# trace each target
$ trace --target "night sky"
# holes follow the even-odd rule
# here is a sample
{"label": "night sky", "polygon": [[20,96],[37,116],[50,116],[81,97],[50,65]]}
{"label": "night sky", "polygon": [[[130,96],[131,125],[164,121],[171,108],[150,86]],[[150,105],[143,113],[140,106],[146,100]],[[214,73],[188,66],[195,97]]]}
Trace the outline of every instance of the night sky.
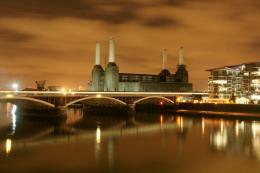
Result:
{"label": "night sky", "polygon": [[111,36],[115,37],[116,45],[116,59],[121,72],[146,73],[158,74],[161,69],[163,48],[167,48],[169,53],[168,66],[171,72],[175,72],[178,59],[178,47],[185,46],[185,59],[189,74],[195,90],[205,90],[207,86],[207,74],[206,69],[227,65],[237,64],[247,62],[259,61],[260,49],[260,0],[155,0],[43,0],[0,0],[0,89],[8,89],[13,81],[18,81],[22,88],[35,86],[33,81],[47,79],[47,85],[57,85],[74,88],[79,86],[86,87],[90,79],[91,71],[94,63],[95,47],[95,42],[100,40],[102,48],[102,58],[108,57],[108,40]]}

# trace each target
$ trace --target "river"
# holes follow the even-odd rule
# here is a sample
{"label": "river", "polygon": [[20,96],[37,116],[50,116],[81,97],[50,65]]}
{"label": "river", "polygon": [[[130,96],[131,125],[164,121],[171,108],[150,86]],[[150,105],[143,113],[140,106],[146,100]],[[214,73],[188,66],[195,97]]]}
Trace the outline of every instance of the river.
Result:
{"label": "river", "polygon": [[19,108],[10,104],[0,105],[0,172],[6,172],[10,173],[15,172],[23,173],[34,172],[101,172],[130,173],[152,173],[156,172],[161,173],[176,172],[189,173],[194,172],[202,173],[243,172],[258,173],[260,169],[260,122],[252,120],[233,119],[205,118],[194,115],[195,116],[185,117],[177,115],[169,115],[157,113],[137,113],[132,116],[111,115],[105,113],[96,115],[85,112],[81,109],[77,108],[69,108],[67,111],[68,118],[64,120],[24,117],[19,116]]}

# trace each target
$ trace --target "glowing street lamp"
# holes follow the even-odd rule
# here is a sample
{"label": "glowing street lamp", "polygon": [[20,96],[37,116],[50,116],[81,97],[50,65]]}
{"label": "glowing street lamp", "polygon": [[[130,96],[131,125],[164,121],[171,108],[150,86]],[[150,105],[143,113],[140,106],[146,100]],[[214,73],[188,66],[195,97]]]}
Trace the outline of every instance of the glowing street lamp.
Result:
{"label": "glowing street lamp", "polygon": [[12,87],[15,91],[18,91],[19,87],[19,84],[18,83],[14,83],[13,82]]}

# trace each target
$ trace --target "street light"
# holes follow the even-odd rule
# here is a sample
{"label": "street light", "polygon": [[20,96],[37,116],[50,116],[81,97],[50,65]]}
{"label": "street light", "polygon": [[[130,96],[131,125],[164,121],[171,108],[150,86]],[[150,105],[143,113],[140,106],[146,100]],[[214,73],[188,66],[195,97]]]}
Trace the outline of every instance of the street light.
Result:
{"label": "street light", "polygon": [[15,91],[18,91],[19,87],[19,84],[18,83],[14,83],[13,82],[12,87]]}

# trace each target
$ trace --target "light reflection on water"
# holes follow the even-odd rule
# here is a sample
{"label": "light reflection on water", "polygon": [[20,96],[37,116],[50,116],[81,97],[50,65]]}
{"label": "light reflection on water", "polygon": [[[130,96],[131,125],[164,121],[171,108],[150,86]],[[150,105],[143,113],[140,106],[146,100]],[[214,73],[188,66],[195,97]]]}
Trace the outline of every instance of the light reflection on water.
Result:
{"label": "light reflection on water", "polygon": [[7,155],[11,152],[12,146],[12,140],[8,138],[7,140],[6,138],[5,146],[5,150]]}
{"label": "light reflection on water", "polygon": [[17,106],[16,105],[12,105],[11,116],[12,114],[12,134],[15,134],[16,124],[16,116]]}
{"label": "light reflection on water", "polygon": [[[68,118],[64,121],[60,121],[24,118],[19,117],[19,109],[14,106],[7,105],[6,111],[1,111],[1,120],[3,120],[0,127],[0,163],[2,163],[0,171],[17,172],[21,171],[34,172],[40,166],[48,167],[45,170],[54,172],[72,169],[77,172],[84,172],[88,170],[92,172],[128,172],[190,172],[194,167],[195,172],[207,172],[207,169],[204,170],[205,165],[209,164],[216,173],[217,167],[221,167],[220,171],[227,171],[231,165],[233,172],[240,172],[249,168],[250,172],[258,172],[260,167],[260,121],[254,121],[235,120],[220,119],[183,117],[178,115],[168,115],[158,114],[138,113],[134,116],[130,117],[99,115],[86,114],[80,109],[67,109]],[[22,166],[19,164],[24,158],[28,159]],[[12,158],[12,167],[10,161],[6,158]],[[33,161],[33,165],[27,164]],[[57,164],[50,164],[50,161]],[[16,114],[16,109],[18,109],[18,114]],[[74,162],[68,158],[73,158]],[[200,164],[204,162],[204,166]]]}

